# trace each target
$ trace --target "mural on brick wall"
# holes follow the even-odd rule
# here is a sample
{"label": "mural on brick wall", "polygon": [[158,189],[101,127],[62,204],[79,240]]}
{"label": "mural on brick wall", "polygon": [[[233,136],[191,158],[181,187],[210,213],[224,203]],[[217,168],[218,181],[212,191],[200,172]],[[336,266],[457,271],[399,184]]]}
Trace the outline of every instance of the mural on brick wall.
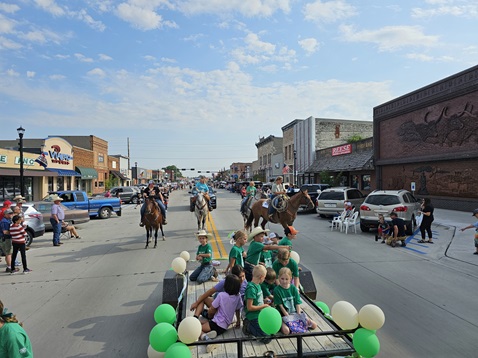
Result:
{"label": "mural on brick wall", "polygon": [[384,185],[384,189],[394,189],[401,188],[410,190],[411,182],[416,182],[416,188],[415,194],[419,196],[433,194],[433,195],[454,197],[459,196],[463,197],[478,198],[478,192],[476,189],[478,186],[478,178],[475,168],[478,168],[478,161],[474,160],[472,161],[452,161],[428,163],[423,163],[388,166],[383,168]]}

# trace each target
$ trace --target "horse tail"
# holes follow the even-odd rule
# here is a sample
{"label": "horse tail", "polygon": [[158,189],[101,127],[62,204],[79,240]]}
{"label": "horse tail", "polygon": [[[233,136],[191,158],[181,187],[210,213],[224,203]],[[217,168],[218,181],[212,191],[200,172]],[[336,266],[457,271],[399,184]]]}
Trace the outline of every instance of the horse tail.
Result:
{"label": "horse tail", "polygon": [[253,220],[254,220],[254,216],[252,208],[252,206],[247,220],[245,224],[245,229],[247,230],[251,228]]}

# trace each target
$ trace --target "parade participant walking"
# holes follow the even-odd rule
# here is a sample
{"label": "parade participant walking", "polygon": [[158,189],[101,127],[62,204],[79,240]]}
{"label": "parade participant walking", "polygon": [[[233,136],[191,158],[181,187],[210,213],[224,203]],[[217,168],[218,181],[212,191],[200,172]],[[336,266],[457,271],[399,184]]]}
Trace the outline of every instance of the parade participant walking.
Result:
{"label": "parade participant walking", "polygon": [[0,357],[5,358],[28,358],[33,357],[31,342],[21,323],[19,323],[15,315],[10,312],[4,306],[3,302],[0,299]]}
{"label": "parade participant walking", "polygon": [[[473,224],[467,226],[461,229],[462,232],[466,230],[471,228],[475,228],[475,235],[474,240],[475,250],[474,254],[477,255],[478,255],[478,221]],[[475,209],[473,212],[472,216],[478,219],[478,209]]]}
{"label": "parade participant walking", "polygon": [[[166,214],[166,209],[164,205],[164,199],[160,190],[158,186],[155,185],[154,181],[150,180],[147,187],[144,189],[143,194],[142,194],[144,198],[146,198],[150,196],[153,196],[161,211],[163,218],[163,225],[167,225]],[[139,226],[143,227],[144,225],[143,221],[146,208],[146,203],[144,202],[140,210],[141,218]]]}
{"label": "parade participant walking", "polygon": [[63,199],[57,195],[57,196],[53,197],[53,204],[51,209],[51,213],[50,222],[52,226],[53,232],[53,246],[59,246],[64,244],[60,242],[60,237],[61,233],[62,223],[65,217],[64,211],[60,204]]}
{"label": "parade participant walking", "polygon": [[14,215],[12,219],[12,223],[10,227],[10,233],[12,242],[13,250],[11,262],[11,274],[16,274],[15,266],[15,262],[18,252],[20,252],[22,259],[23,271],[24,275],[33,271],[29,269],[27,265],[26,252],[26,232],[22,225],[22,217],[18,215]]}

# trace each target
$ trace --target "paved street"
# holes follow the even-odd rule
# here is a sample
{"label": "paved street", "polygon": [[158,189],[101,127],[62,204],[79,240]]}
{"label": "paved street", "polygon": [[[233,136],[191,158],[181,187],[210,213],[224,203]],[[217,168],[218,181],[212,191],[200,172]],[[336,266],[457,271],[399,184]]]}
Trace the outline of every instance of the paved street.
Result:
{"label": "paved street", "polygon": [[[35,271],[29,275],[0,275],[0,297],[8,308],[18,315],[30,336],[36,357],[146,357],[149,332],[154,325],[153,310],[161,303],[162,279],[172,260],[184,249],[194,253],[197,243],[193,234],[196,228],[195,218],[188,210],[188,194],[183,192],[172,192],[168,217],[169,224],[165,226],[166,242],[160,241],[157,249],[144,250],[145,232],[138,226],[139,214],[132,204],[124,206],[123,216],[104,220],[94,220],[79,227],[82,240],[66,240],[62,247],[52,247],[50,233],[36,240],[28,252],[29,266]],[[318,218],[316,214],[300,214],[294,225],[300,232],[293,249],[300,254],[302,263],[313,271],[319,299],[331,306],[338,300],[350,301],[357,309],[370,302],[384,309],[387,322],[377,334],[381,343],[380,357],[440,357],[475,356],[478,331],[478,312],[475,307],[478,294],[478,256],[473,254],[473,231],[455,232],[455,224],[459,228],[473,222],[472,214],[436,210],[435,245],[417,244],[417,236],[408,239],[407,248],[392,248],[375,242],[372,234],[331,232],[328,221]],[[214,219],[209,229],[222,239],[216,246],[220,253],[227,253],[231,247],[226,236],[231,230],[242,228],[242,219],[238,212],[240,199],[238,195],[218,190],[218,209],[212,213]],[[282,232],[277,225],[270,225],[272,230]]]}

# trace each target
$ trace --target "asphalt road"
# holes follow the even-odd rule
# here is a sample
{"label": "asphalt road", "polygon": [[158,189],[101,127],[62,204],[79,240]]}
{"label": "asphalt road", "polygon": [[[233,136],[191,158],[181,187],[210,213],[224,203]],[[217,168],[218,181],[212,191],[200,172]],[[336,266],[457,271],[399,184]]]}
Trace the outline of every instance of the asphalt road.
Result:
{"label": "asphalt road", "polygon": [[[138,225],[139,209],[134,209],[134,205],[124,205],[123,217],[113,217],[107,220],[94,220],[79,226],[81,239],[67,239],[62,247],[52,247],[50,232],[35,241],[28,253],[29,267],[35,271],[28,275],[12,275],[0,274],[0,300],[22,320],[32,342],[36,358],[88,357],[146,357],[149,332],[154,325],[153,311],[162,301],[162,279],[172,260],[184,249],[194,253],[198,243],[194,236],[196,225],[194,215],[188,211],[188,196],[186,191],[172,192],[168,214],[168,224],[165,228],[166,241],[159,241],[157,249],[144,250],[145,232]],[[420,245],[411,237],[406,248],[393,248],[375,242],[372,234],[331,232],[328,221],[318,218],[316,214],[300,214],[294,225],[300,232],[292,248],[301,255],[301,263],[313,271],[319,299],[331,307],[338,300],[350,301],[358,310],[365,304],[373,303],[382,308],[386,317],[385,326],[377,332],[381,345],[380,357],[476,357],[478,330],[478,313],[476,302],[478,295],[478,266],[466,262],[449,259],[445,254],[454,235],[454,227],[434,226],[435,245]],[[215,245],[219,253],[225,255],[231,249],[226,236],[232,230],[242,228],[242,220],[238,210],[240,199],[236,194],[218,190],[218,209],[213,212],[213,222],[208,228],[223,240]],[[271,230],[282,232],[280,227],[272,225]],[[0,266],[4,271],[4,259]]]}

